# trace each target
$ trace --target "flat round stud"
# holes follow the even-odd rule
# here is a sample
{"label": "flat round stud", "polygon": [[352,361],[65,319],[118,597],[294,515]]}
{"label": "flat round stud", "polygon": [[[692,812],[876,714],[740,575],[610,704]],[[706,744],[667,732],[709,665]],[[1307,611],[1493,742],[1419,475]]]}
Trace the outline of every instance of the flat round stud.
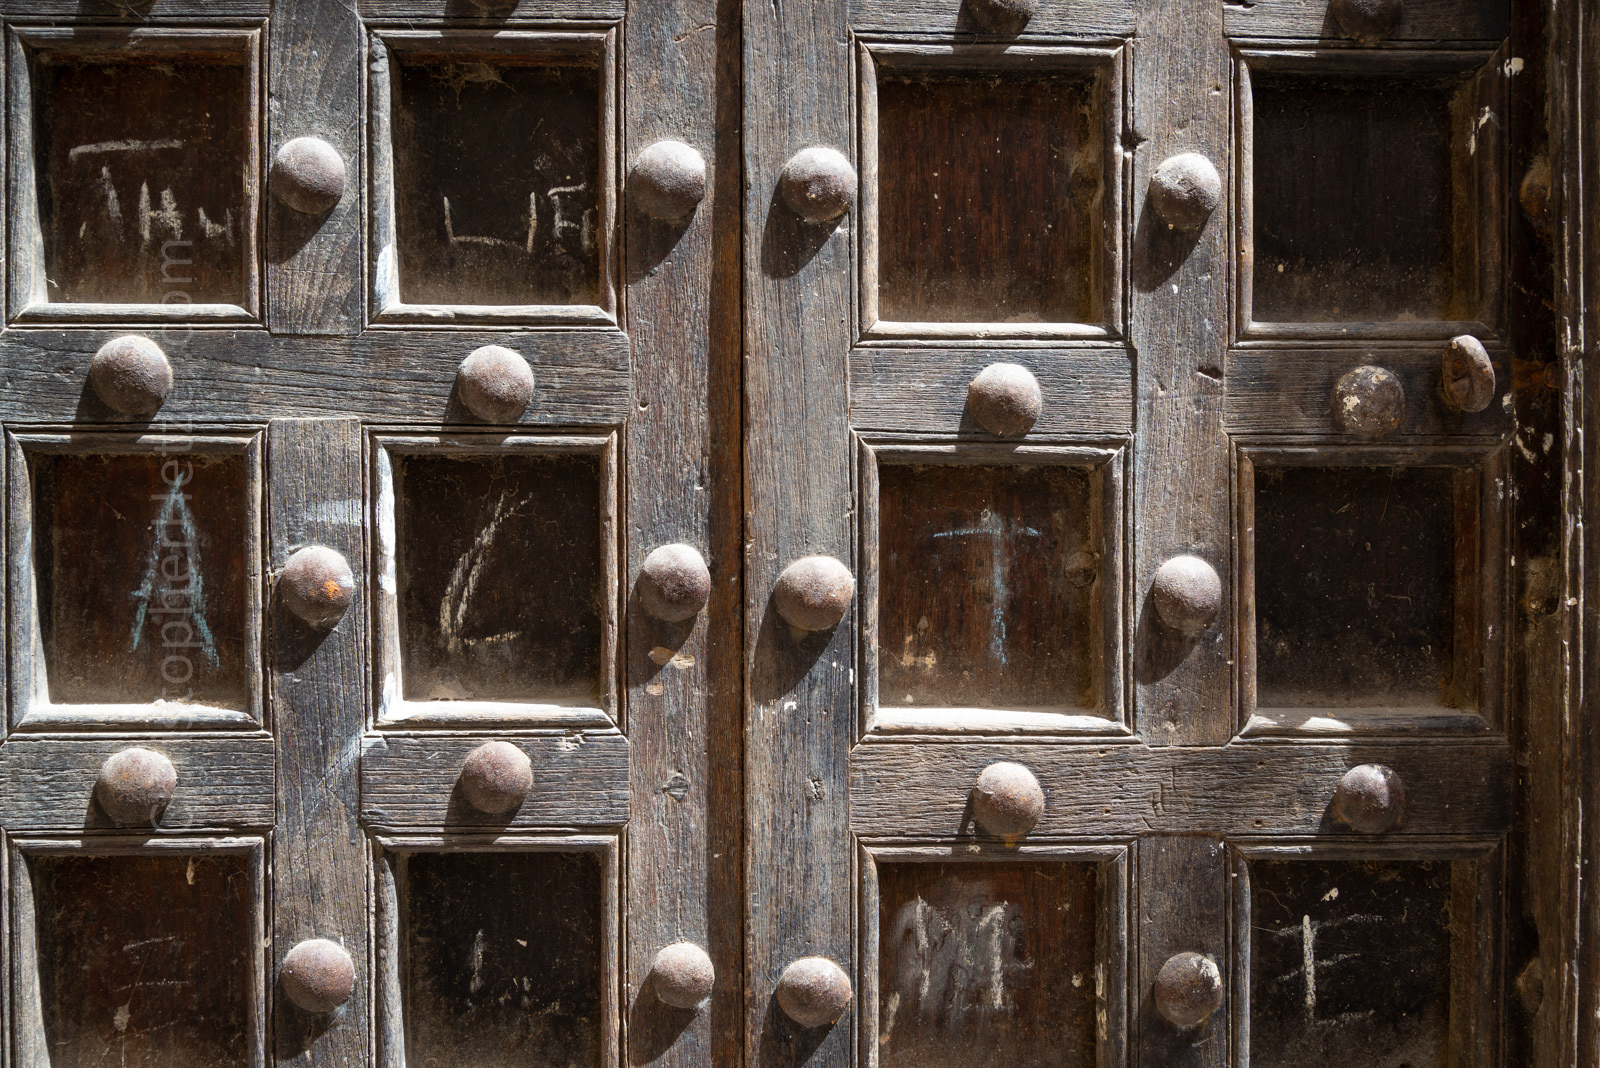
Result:
{"label": "flat round stud", "polygon": [[170,392],[174,381],[172,368],[162,349],[151,339],[137,335],[125,335],[106,342],[92,358],[88,372],[88,379],[97,396],[111,409],[124,415],[150,415],[158,410]]}
{"label": "flat round stud", "polygon": [[696,616],[707,603],[711,590],[711,576],[703,557],[694,547],[680,543],[659,546],[649,554],[642,565],[637,585],[640,604],[649,615],[666,622],[680,622]]}
{"label": "flat round stud", "polygon": [[837,625],[848,611],[854,594],[855,584],[852,574],[844,564],[831,556],[815,555],[796,560],[781,573],[774,588],[773,601],[780,616],[792,626],[808,631],[826,631]]}
{"label": "flat round stud", "polygon": [[488,423],[504,424],[517,422],[532,398],[535,386],[534,374],[526,359],[517,352],[499,345],[488,345],[476,349],[460,365],[457,376],[457,391],[464,405],[476,418]]}
{"label": "flat round stud", "polygon": [[1493,398],[1496,387],[1496,376],[1492,361],[1484,345],[1473,335],[1458,335],[1447,344],[1442,363],[1441,387],[1447,403],[1457,410],[1468,413],[1480,412],[1487,408]]}
{"label": "flat round stud", "polygon": [[661,140],[647,147],[636,158],[629,179],[628,192],[635,207],[651,217],[663,220],[678,220],[689,216],[704,199],[707,187],[707,168],[704,158],[692,146],[676,140]]}
{"label": "flat round stud", "polygon": [[154,824],[174,796],[178,776],[173,764],[165,755],[142,747],[132,747],[115,753],[104,762],[98,774],[93,794],[100,806],[115,823],[128,826]]}
{"label": "flat round stud", "polygon": [[331,940],[318,938],[300,942],[289,950],[280,966],[279,977],[281,987],[290,1001],[304,1011],[317,1014],[329,1013],[347,1001],[353,992],[355,984],[354,962],[346,949]]}
{"label": "flat round stud", "polygon": [[520,748],[507,741],[497,740],[482,744],[471,752],[463,763],[458,779],[461,790],[469,804],[485,814],[498,815],[513,811],[521,805],[532,786],[533,776],[530,758]]}
{"label": "flat round stud", "polygon": [[700,946],[687,942],[680,942],[666,946],[657,953],[651,965],[650,974],[651,985],[658,999],[669,1006],[680,1009],[695,1009],[705,1002],[713,992],[715,981],[715,970],[709,955]]}
{"label": "flat round stud", "polygon": [[968,387],[967,406],[976,422],[990,433],[1000,437],[1015,437],[1025,435],[1036,422],[1042,411],[1042,392],[1036,377],[1030,370],[1016,363],[995,363],[987,366],[974,377]]}
{"label": "flat round stud", "polygon": [[1157,1010],[1168,1022],[1179,1028],[1195,1027],[1203,1023],[1221,1007],[1224,993],[1220,970],[1214,961],[1198,953],[1182,952],[1171,957],[1162,965],[1154,984],[1154,994]]}
{"label": "flat round stud", "polygon": [[1391,34],[1398,26],[1403,14],[1403,0],[1330,0],[1329,9],[1345,36],[1363,43],[1376,43]]}
{"label": "flat round stud", "polygon": [[1158,166],[1151,178],[1149,193],[1152,210],[1172,229],[1190,233],[1202,228],[1221,202],[1222,192],[1221,178],[1211,160],[1197,153],[1189,152],[1170,156]]}
{"label": "flat round stud", "polygon": [[1349,770],[1342,778],[1337,788],[1332,808],[1335,817],[1356,831],[1367,834],[1378,834],[1392,829],[1403,817],[1405,805],[1405,790],[1399,776],[1391,769],[1382,765],[1361,765]]}
{"label": "flat round stud", "polygon": [[990,764],[980,774],[972,792],[973,816],[979,827],[987,834],[1004,838],[1016,838],[1029,832],[1036,826],[1044,811],[1045,797],[1039,781],[1029,769],[1018,763],[1002,761]]}
{"label": "flat round stud", "polygon": [[345,557],[335,550],[322,546],[309,546],[296,551],[285,564],[279,579],[278,588],[285,607],[303,621],[315,627],[331,627],[341,619],[351,604],[355,593],[354,575]]}
{"label": "flat round stud", "polygon": [[780,977],[776,989],[776,998],[782,1011],[801,1027],[816,1028],[835,1023],[849,1008],[854,997],[849,977],[837,964],[824,957],[804,957],[796,960],[787,966]]}
{"label": "flat round stud", "polygon": [[1382,437],[1396,430],[1403,420],[1405,405],[1404,389],[1398,377],[1387,369],[1368,365],[1355,368],[1341,377],[1334,387],[1332,410],[1334,422],[1342,431],[1364,438]]}
{"label": "flat round stud", "polygon": [[1164,626],[1183,633],[1198,633],[1213,623],[1220,613],[1222,600],[1222,583],[1215,569],[1207,561],[1192,555],[1178,555],[1164,562],[1158,570],[1152,582],[1152,601],[1158,617]]}
{"label": "flat round stud", "polygon": [[283,144],[275,155],[269,177],[269,188],[279,200],[292,209],[310,215],[320,215],[332,209],[342,198],[346,184],[346,168],[342,155],[324,140],[310,136],[295,138]]}
{"label": "flat round stud", "polygon": [[779,181],[780,196],[793,212],[808,222],[823,223],[838,219],[853,205],[857,188],[857,175],[849,160],[837,150],[829,147],[813,146],[796,153],[785,165]]}

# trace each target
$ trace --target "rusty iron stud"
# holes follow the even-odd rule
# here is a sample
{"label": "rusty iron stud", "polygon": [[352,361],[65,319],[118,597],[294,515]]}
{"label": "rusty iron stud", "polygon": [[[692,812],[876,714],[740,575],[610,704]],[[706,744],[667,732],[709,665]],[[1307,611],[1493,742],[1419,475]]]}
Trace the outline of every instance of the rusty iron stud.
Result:
{"label": "rusty iron stud", "polygon": [[804,957],[791,962],[780,976],[776,989],[776,998],[782,1011],[801,1027],[814,1028],[831,1025],[849,1009],[854,996],[849,978],[837,964],[825,957]]}
{"label": "rusty iron stud", "polygon": [[1202,631],[1216,620],[1220,612],[1222,600],[1222,582],[1216,570],[1206,561],[1193,555],[1178,555],[1164,562],[1153,577],[1151,596],[1155,611],[1162,624],[1174,630],[1192,634]]}
{"label": "rusty iron stud", "polygon": [[678,220],[688,217],[704,199],[707,188],[707,167],[704,159],[698,151],[688,144],[674,140],[661,140],[645,148],[636,159],[629,177],[628,192],[635,207],[652,217],[663,220]]}
{"label": "rusty iron stud", "polygon": [[459,366],[457,378],[457,389],[462,402],[475,417],[487,423],[513,423],[518,421],[533,395],[535,386],[534,374],[526,359],[517,352],[499,345],[487,345],[474,350]]}
{"label": "rusty iron stud", "polygon": [[1221,202],[1222,186],[1219,174],[1209,159],[1197,153],[1187,152],[1168,157],[1156,169],[1150,181],[1149,196],[1152,209],[1170,228],[1185,232],[1194,232],[1202,228]]}
{"label": "rusty iron stud", "polygon": [[355,593],[355,577],[344,556],[335,550],[322,546],[309,546],[296,551],[286,562],[279,578],[278,589],[285,606],[303,621],[315,627],[331,627],[341,619],[351,604]]}
{"label": "rusty iron stud", "polygon": [[1380,765],[1361,765],[1349,770],[1340,781],[1333,801],[1333,815],[1351,828],[1361,833],[1376,834],[1392,829],[1404,817],[1405,791],[1399,776],[1390,768]]}
{"label": "rusty iron stud", "polygon": [[773,602],[780,616],[794,627],[807,631],[823,631],[831,629],[842,620],[853,599],[855,584],[852,574],[844,564],[831,556],[813,555],[796,560],[780,574],[773,592]]}
{"label": "rusty iron stud", "polygon": [[1000,437],[1024,436],[1036,422],[1042,411],[1042,392],[1036,377],[1026,368],[1016,363],[995,363],[987,366],[974,377],[968,387],[967,405],[974,419],[988,432]]}
{"label": "rusty iron stud", "polygon": [[303,941],[291,948],[285,956],[279,971],[280,983],[285,994],[294,1005],[307,1012],[318,1014],[329,1013],[347,1001],[355,988],[355,969],[351,955],[343,947],[328,939],[317,938]]}
{"label": "rusty iron stud", "polygon": [[1547,241],[1553,234],[1553,222],[1551,212],[1551,194],[1552,172],[1548,155],[1541,154],[1532,162],[1519,187],[1519,200],[1525,216],[1537,235]]}
{"label": "rusty iron stud", "polygon": [[1013,34],[1020,32],[1038,10],[1040,0],[967,0],[967,4],[976,20],[990,33]]}
{"label": "rusty iron stud", "polygon": [[521,749],[507,741],[497,740],[482,744],[468,755],[459,774],[459,782],[463,795],[473,807],[486,814],[497,815],[513,811],[521,805],[532,785],[533,775],[531,761]]}
{"label": "rusty iron stud", "polygon": [[1041,785],[1029,769],[1018,763],[1002,761],[990,764],[980,774],[972,792],[972,807],[974,819],[985,833],[1004,838],[1016,838],[1028,833],[1036,826],[1044,811],[1045,799]]}
{"label": "rusty iron stud", "polygon": [[308,136],[295,138],[284,143],[275,154],[269,177],[270,187],[275,197],[294,210],[309,215],[321,215],[331,210],[342,198],[346,185],[346,166],[340,153],[322,139]]}
{"label": "rusty iron stud", "polygon": [[1206,956],[1192,952],[1181,952],[1168,959],[1163,965],[1154,981],[1154,997],[1158,1012],[1170,1023],[1179,1028],[1189,1028],[1199,1026],[1221,1007],[1224,992],[1220,970],[1217,964]]}
{"label": "rusty iron stud", "polygon": [[1405,405],[1404,389],[1398,377],[1386,369],[1365,364],[1352,370],[1339,379],[1334,388],[1332,411],[1335,423],[1343,431],[1360,437],[1373,438],[1384,436],[1398,428],[1403,418]]}
{"label": "rusty iron stud", "polygon": [[837,150],[829,147],[813,146],[796,153],[786,164],[780,177],[779,186],[780,195],[789,208],[806,221],[814,223],[830,222],[842,216],[853,205],[857,188],[857,175],[849,160]]}
{"label": "rusty iron stud", "polygon": [[651,965],[649,980],[658,999],[669,1006],[680,1009],[696,1009],[710,997],[715,983],[715,972],[713,964],[707,952],[699,946],[688,942],[680,942],[666,946],[657,953]]}
{"label": "rusty iron stud", "polygon": [[649,554],[642,565],[637,585],[640,604],[649,615],[666,622],[681,622],[697,615],[707,603],[711,590],[711,576],[703,557],[693,546],[676,543],[658,547]]}
{"label": "rusty iron stud", "polygon": [[1374,44],[1391,34],[1398,26],[1403,14],[1403,0],[1330,0],[1329,9],[1345,36],[1367,44]]}
{"label": "rusty iron stud", "polygon": [[101,807],[114,822],[124,825],[142,825],[156,822],[173,797],[178,777],[173,764],[165,755],[142,747],[133,747],[116,752],[104,762],[98,774],[93,794]]}
{"label": "rusty iron stud", "polygon": [[92,358],[87,378],[98,397],[110,408],[124,415],[150,415],[158,410],[170,392],[173,384],[173,370],[163,350],[151,339],[138,335],[124,335],[105,342]]}
{"label": "rusty iron stud", "polygon": [[1442,389],[1447,402],[1453,407],[1463,412],[1472,413],[1480,412],[1487,408],[1495,394],[1496,376],[1492,361],[1482,342],[1472,335],[1458,335],[1448,343],[1443,357],[1442,374]]}

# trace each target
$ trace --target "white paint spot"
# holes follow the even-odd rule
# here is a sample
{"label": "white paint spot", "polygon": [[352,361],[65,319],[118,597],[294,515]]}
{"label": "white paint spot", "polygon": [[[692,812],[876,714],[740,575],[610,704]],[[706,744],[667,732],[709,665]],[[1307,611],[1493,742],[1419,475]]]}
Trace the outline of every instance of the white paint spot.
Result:
{"label": "white paint spot", "polygon": [[130,1020],[130,1009],[128,1003],[118,1007],[114,1013],[113,1024],[117,1032],[121,1033],[126,1031]]}
{"label": "white paint spot", "polygon": [[1525,68],[1525,60],[1521,57],[1510,57],[1503,65],[1503,71],[1506,77],[1513,77],[1521,73]]}
{"label": "white paint spot", "polygon": [[1325,903],[1335,901],[1339,895],[1339,889],[1334,887],[1320,900]]}

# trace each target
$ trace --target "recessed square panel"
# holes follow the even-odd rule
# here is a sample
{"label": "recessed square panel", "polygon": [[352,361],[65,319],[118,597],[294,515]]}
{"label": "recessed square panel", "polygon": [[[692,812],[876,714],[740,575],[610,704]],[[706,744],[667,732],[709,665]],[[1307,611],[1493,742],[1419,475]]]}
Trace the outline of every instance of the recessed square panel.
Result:
{"label": "recessed square panel", "polygon": [[1478,90],[1473,71],[1413,72],[1388,69],[1362,71],[1342,66],[1335,70],[1250,69],[1251,237],[1254,264],[1250,319],[1263,323],[1322,323],[1474,320],[1482,315],[1477,282],[1477,161],[1471,146]]}
{"label": "recessed square panel", "polygon": [[878,607],[878,706],[886,711],[913,708],[977,708],[1052,711],[1101,711],[1105,699],[1102,669],[1107,655],[1105,600],[1117,597],[1104,580],[1107,530],[1103,468],[1071,464],[1000,465],[907,463],[885,458],[879,462]]}
{"label": "recessed square panel", "polygon": [[1097,1017],[1102,970],[1097,943],[1097,870],[1092,863],[1012,860],[992,863],[879,863],[877,874],[879,888],[877,1046],[879,1068],[1090,1068],[1097,1064]]}
{"label": "recessed square panel", "polygon": [[399,857],[400,929],[404,952],[401,977],[406,1064],[473,1065],[482,1068],[525,1068],[529,1065],[598,1066],[603,1063],[604,978],[606,954],[603,856],[596,852],[417,852]]}
{"label": "recessed square panel", "polygon": [[[1313,467],[1257,465],[1254,480],[1254,588],[1257,703],[1264,708],[1415,707],[1473,708],[1476,684],[1473,639],[1475,556],[1464,562],[1458,550],[1458,470],[1446,467]],[[1474,535],[1470,527],[1459,534],[1470,547]]]}
{"label": "recessed square panel", "polygon": [[252,461],[244,452],[216,454],[172,451],[119,454],[37,452],[27,456],[33,492],[32,522],[34,586],[48,700],[52,704],[167,704],[250,710],[254,668],[251,641],[256,575]]}
{"label": "recessed square panel", "polygon": [[460,456],[425,453],[394,457],[399,645],[404,698],[408,702],[485,701],[596,705],[602,700],[607,551],[603,541],[603,460],[596,454],[537,454],[522,452]]}
{"label": "recessed square panel", "polygon": [[38,1020],[24,1020],[20,1048],[35,1046],[50,1068],[206,1068],[260,1064],[256,1023],[258,1009],[256,883],[249,855],[210,852],[181,855],[29,855],[19,878],[30,879],[34,930],[21,932],[38,973]]}
{"label": "recessed square panel", "polygon": [[600,305],[603,227],[602,71],[599,55],[429,53],[397,48],[391,73],[394,200],[400,295],[405,304],[466,305]]}
{"label": "recessed square panel", "polygon": [[41,301],[49,303],[119,303],[165,305],[179,310],[195,304],[251,305],[254,255],[255,112],[253,76],[246,52],[141,51],[125,53],[39,50],[32,55],[33,144],[38,220],[43,252]]}
{"label": "recessed square panel", "polygon": [[1103,321],[1101,248],[1103,227],[1116,225],[1105,213],[1107,177],[1104,139],[1105,77],[1092,69],[974,70],[883,65],[876,81],[877,137],[878,318],[895,322],[1096,323]]}
{"label": "recessed square panel", "polygon": [[1472,919],[1452,916],[1452,866],[1449,862],[1382,860],[1296,861],[1256,860],[1250,863],[1250,977],[1249,1062],[1252,1068],[1338,1068],[1354,1064],[1408,1065],[1412,1068],[1446,1068],[1457,1063],[1450,1039],[1452,921]]}

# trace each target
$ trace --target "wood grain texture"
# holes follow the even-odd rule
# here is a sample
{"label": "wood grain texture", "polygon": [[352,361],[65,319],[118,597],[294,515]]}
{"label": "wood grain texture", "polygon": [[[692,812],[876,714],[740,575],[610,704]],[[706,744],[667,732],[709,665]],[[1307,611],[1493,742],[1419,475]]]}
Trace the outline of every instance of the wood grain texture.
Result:
{"label": "wood grain texture", "polygon": [[[973,16],[963,0],[852,0],[849,10],[850,28],[857,32],[922,32],[940,34],[982,32],[982,26]],[[1066,34],[1092,38],[1125,37],[1135,26],[1135,4],[1127,0],[1058,0],[1039,5],[1039,11],[1027,23],[1022,34],[1024,38]]]}
{"label": "wood grain texture", "polygon": [[[1469,41],[1498,41],[1507,35],[1511,5],[1508,0],[1406,0],[1399,25],[1385,39],[1400,42]],[[1328,0],[1263,0],[1250,4],[1226,5],[1224,31],[1231,37],[1298,38],[1329,38],[1343,42],[1344,35],[1328,10]]]}
{"label": "wood grain texture", "polygon": [[[276,337],[261,331],[163,331],[160,341],[174,369],[175,385],[157,417],[156,425],[259,421],[281,417],[349,416],[368,420],[463,424],[474,421],[455,395],[456,371],[462,359],[481,345],[498,344],[518,350],[533,367],[536,386],[522,422],[548,426],[620,424],[628,409],[628,339],[617,330],[527,331],[369,331],[357,337]],[[60,330],[12,331],[0,336],[0,421],[31,423],[128,423],[107,409],[85,382],[89,361],[102,343],[127,331],[99,328],[79,331]]]}
{"label": "wood grain texture", "polygon": [[117,827],[93,799],[96,777],[106,758],[135,744],[166,754],[178,772],[177,788],[159,823],[163,831],[193,831],[267,827],[273,825],[274,758],[272,741],[265,733],[216,737],[182,736],[66,739],[14,737],[0,749],[0,767],[4,773],[0,789],[0,820],[12,832],[108,832]]}
{"label": "wood grain texture", "polygon": [[361,508],[338,508],[339,502],[364,499],[363,431],[355,419],[274,420],[268,431],[268,554],[274,574],[297,549],[318,544],[342,553],[358,575],[356,602],[330,632],[306,627],[274,596],[270,602],[272,653],[269,693],[281,769],[273,850],[273,968],[302,939],[325,938],[344,946],[355,962],[356,990],[332,1026],[298,1009],[281,996],[275,999],[274,1059],[329,1066],[361,1063],[370,1044],[370,957],[368,947],[369,886],[368,851],[358,819],[358,743],[369,705],[368,618],[365,582],[366,541]]}
{"label": "wood grain texture", "polygon": [[1192,1028],[1175,1028],[1158,1011],[1153,994],[1155,980],[1166,961],[1177,953],[1198,953],[1214,961],[1222,972],[1223,990],[1229,989],[1230,945],[1232,929],[1230,856],[1222,841],[1215,837],[1150,835],[1139,839],[1136,849],[1138,939],[1136,971],[1129,1017],[1137,1021],[1137,1052],[1134,1063],[1141,1068],[1221,1068],[1232,1063],[1231,1009],[1227,1001],[1205,1022]]}
{"label": "wood grain texture", "polygon": [[569,732],[560,734],[508,736],[532,761],[534,782],[526,799],[512,816],[492,818],[481,815],[461,796],[456,785],[461,766],[468,754],[487,739],[460,736],[370,735],[363,745],[361,761],[361,817],[372,826],[401,829],[435,829],[447,827],[612,826],[629,822],[629,744],[619,733]]}
{"label": "wood grain texture", "polygon": [[275,197],[263,175],[262,188],[267,227],[267,325],[277,334],[351,335],[360,332],[363,320],[362,232],[366,191],[366,162],[362,132],[363,105],[362,26],[352,6],[330,0],[307,0],[277,7],[268,28],[267,168],[278,148],[296,137],[317,137],[331,145],[345,162],[345,195],[331,211],[320,217],[299,213]]}
{"label": "wood grain texture", "polygon": [[272,6],[269,0],[223,0],[219,4],[208,0],[144,0],[136,4],[121,3],[116,0],[95,0],[87,5],[79,0],[4,0],[0,5],[0,15],[35,18],[92,17],[96,22],[142,24],[147,22],[212,19],[223,20],[248,20],[258,23],[267,18]]}
{"label": "wood grain texture", "polygon": [[[630,204],[625,187],[620,217],[626,290],[623,321],[633,344],[633,402],[627,426],[626,535],[625,727],[631,746],[631,816],[624,880],[628,935],[622,973],[628,1063],[671,1068],[732,1068],[743,1052],[742,747],[741,427],[739,238],[742,223],[738,127],[738,0],[657,0],[632,6],[622,39],[624,176],[644,149],[662,138],[687,142],[708,162],[708,193],[686,221],[656,221]],[[643,561],[657,546],[678,542],[692,546],[704,557],[713,580],[710,601],[696,617],[681,623],[665,623],[644,612],[632,590]],[[684,940],[708,951],[717,977],[710,1003],[693,1012],[668,1007],[646,979],[656,952]]]}
{"label": "wood grain texture", "polygon": [[826,956],[853,978],[857,973],[853,908],[854,862],[848,815],[848,749],[853,733],[854,646],[851,615],[829,633],[800,633],[781,621],[769,598],[782,569],[807,554],[829,554],[854,569],[847,363],[851,341],[853,217],[836,224],[803,224],[777,195],[778,177],[791,155],[809,146],[826,146],[848,154],[852,147],[851,67],[846,0],[815,0],[811,3],[747,4],[744,27],[746,539],[745,559],[746,737],[746,1063],[749,1068],[841,1068],[852,1063],[856,1017],[851,1013],[827,1029],[798,1029],[772,999],[777,980],[788,963],[805,956]]}
{"label": "wood grain texture", "polygon": [[[1134,238],[1131,246],[1133,287],[1129,338],[1139,355],[1135,418],[1142,440],[1134,451],[1133,520],[1135,729],[1153,744],[1220,743],[1231,734],[1229,474],[1222,419],[1228,292],[1227,177],[1221,205],[1197,236],[1170,229],[1153,213],[1147,191],[1153,171],[1167,158],[1186,151],[1205,155],[1225,177],[1230,156],[1229,55],[1222,36],[1222,4],[1190,2],[1139,5],[1141,47],[1135,51],[1134,129],[1140,142],[1133,166]],[[1192,637],[1165,629],[1155,616],[1149,594],[1154,573],[1168,558],[1188,553],[1206,560],[1222,578],[1223,608],[1214,624]]]}
{"label": "wood grain texture", "polygon": [[469,0],[361,0],[358,11],[365,20],[381,22],[425,22],[442,18],[459,19],[488,29],[503,23],[527,22],[531,20],[568,22],[581,21],[614,22],[623,18],[628,8],[627,0],[510,0],[481,7]]}
{"label": "wood grain texture", "polygon": [[1507,402],[1511,386],[1511,356],[1501,345],[1490,349],[1496,375],[1496,392],[1486,409],[1477,413],[1463,413],[1447,404],[1440,390],[1444,341],[1431,345],[1345,349],[1278,347],[1233,348],[1227,354],[1223,424],[1230,433],[1256,435],[1342,435],[1333,418],[1334,387],[1341,377],[1358,366],[1371,365],[1387,369],[1399,378],[1405,395],[1404,414],[1392,437],[1401,439],[1424,437],[1479,437],[1498,440],[1511,428],[1512,418]]}
{"label": "wood grain texture", "polygon": [[856,346],[849,356],[851,424],[862,431],[897,431],[986,436],[967,410],[968,384],[983,368],[994,362],[1015,362],[1027,368],[1038,378],[1044,401],[1040,417],[1028,434],[1029,440],[1094,439],[1131,434],[1133,419],[1132,369],[1124,349],[935,347],[898,347]]}
{"label": "wood grain texture", "polygon": [[862,835],[923,837],[956,835],[970,822],[969,793],[983,767],[996,760],[1020,761],[1037,775],[1046,796],[1045,812],[1031,837],[1077,836],[1114,837],[1144,834],[1276,835],[1349,834],[1327,810],[1344,771],[1363,762],[1393,767],[1407,787],[1407,810],[1401,831],[1405,836],[1448,835],[1497,836],[1509,829],[1511,816],[1510,752],[1504,742],[1358,743],[1286,745],[1238,743],[1222,748],[970,743],[921,745],[890,741],[858,745],[851,759],[852,826]]}

